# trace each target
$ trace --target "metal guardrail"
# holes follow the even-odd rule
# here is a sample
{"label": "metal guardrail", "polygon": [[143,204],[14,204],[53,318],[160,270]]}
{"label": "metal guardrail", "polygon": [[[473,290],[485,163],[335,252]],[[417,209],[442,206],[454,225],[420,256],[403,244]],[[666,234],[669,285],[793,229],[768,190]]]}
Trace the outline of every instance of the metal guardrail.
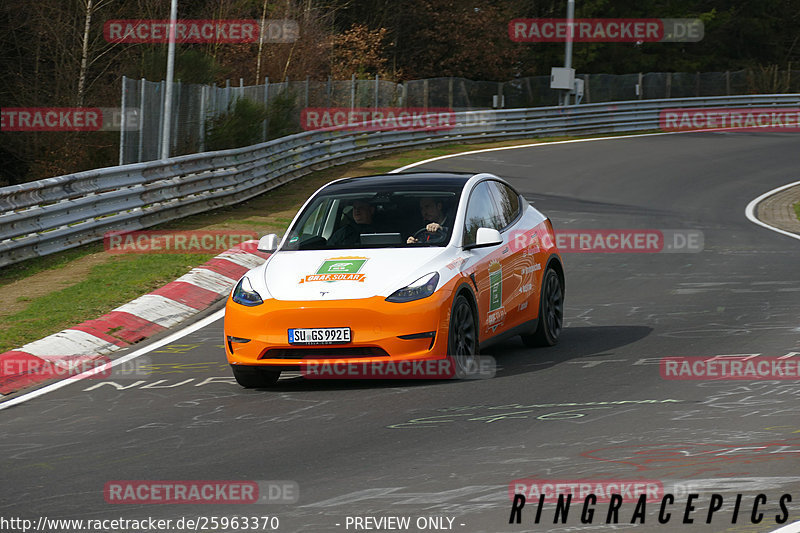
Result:
{"label": "metal guardrail", "polygon": [[163,160],[93,170],[0,188],[0,267],[102,239],[105,232],[141,229],[193,214],[243,201],[313,171],[394,151],[446,143],[476,142],[570,134],[575,135],[640,131],[659,129],[659,114],[662,109],[689,107],[797,107],[800,103],[799,94],[765,95],[629,101],[564,107],[553,107],[456,113],[457,125],[451,129],[432,132],[403,130],[375,132],[318,131],[301,133],[245,148],[194,154]]}

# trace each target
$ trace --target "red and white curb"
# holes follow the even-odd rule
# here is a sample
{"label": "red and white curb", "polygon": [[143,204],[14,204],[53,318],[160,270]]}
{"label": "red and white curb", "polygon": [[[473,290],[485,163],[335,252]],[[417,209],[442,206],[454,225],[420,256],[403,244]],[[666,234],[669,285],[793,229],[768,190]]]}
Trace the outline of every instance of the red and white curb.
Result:
{"label": "red and white curb", "polygon": [[257,240],[244,242],[193,269],[188,273],[160,288],[123,305],[97,319],[90,320],[0,355],[0,397],[52,377],[30,369],[54,366],[65,370],[87,361],[104,359],[107,354],[129,346],[183,322],[227,296],[236,282],[247,271],[262,263],[269,255],[256,251]]}

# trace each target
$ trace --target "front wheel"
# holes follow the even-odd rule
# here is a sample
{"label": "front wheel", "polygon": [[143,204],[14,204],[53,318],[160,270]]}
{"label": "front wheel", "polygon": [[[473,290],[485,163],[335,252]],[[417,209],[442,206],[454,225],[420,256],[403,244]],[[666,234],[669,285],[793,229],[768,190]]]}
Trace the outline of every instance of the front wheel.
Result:
{"label": "front wheel", "polygon": [[456,297],[450,319],[448,334],[448,355],[454,363],[455,377],[461,378],[475,373],[479,370],[478,341],[478,331],[473,308],[465,296],[461,294]]}
{"label": "front wheel", "polygon": [[521,336],[525,345],[530,347],[543,346],[552,346],[558,343],[563,323],[563,312],[564,292],[560,277],[552,268],[548,268],[543,277],[542,288],[540,295],[539,316],[537,330],[532,334]]}
{"label": "front wheel", "polygon": [[259,367],[232,365],[233,374],[238,384],[245,388],[254,388],[267,387],[275,384],[278,380],[281,372],[264,369]]}

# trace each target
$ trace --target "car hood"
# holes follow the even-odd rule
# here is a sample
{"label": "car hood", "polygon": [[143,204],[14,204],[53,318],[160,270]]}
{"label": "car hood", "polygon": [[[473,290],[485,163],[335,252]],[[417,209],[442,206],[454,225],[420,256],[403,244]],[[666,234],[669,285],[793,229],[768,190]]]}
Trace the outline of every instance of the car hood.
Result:
{"label": "car hood", "polygon": [[441,256],[446,255],[446,248],[425,248],[280,251],[271,257],[264,271],[266,284],[271,296],[279,300],[316,300],[354,299],[388,295],[430,272],[437,271]]}

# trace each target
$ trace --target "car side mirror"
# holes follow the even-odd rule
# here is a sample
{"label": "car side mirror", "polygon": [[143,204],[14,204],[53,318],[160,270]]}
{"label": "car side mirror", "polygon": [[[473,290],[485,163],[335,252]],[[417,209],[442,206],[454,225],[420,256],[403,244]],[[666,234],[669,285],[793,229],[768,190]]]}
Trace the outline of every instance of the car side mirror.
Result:
{"label": "car side mirror", "polygon": [[484,247],[498,245],[502,243],[502,237],[499,231],[495,229],[483,227],[477,229],[476,240],[472,247]]}
{"label": "car side mirror", "polygon": [[270,253],[275,252],[277,248],[279,243],[279,237],[275,234],[269,234],[260,238],[257,246],[257,250],[261,252]]}

